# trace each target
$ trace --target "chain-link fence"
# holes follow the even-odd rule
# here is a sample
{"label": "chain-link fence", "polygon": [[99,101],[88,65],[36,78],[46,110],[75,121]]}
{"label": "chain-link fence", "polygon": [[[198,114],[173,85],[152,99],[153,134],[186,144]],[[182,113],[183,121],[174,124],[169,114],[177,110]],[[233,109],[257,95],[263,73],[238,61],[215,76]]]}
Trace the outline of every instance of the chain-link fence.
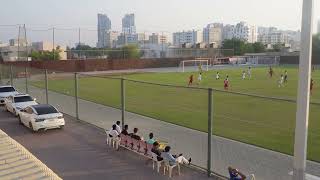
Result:
{"label": "chain-link fence", "polygon": [[[122,74],[115,74],[69,73],[13,66],[1,65],[1,84],[13,84],[19,91],[28,93],[34,97],[41,103],[50,103],[63,112],[84,121],[108,130],[118,120],[124,124],[128,124],[130,132],[135,127],[139,128],[139,133],[147,140],[149,132],[153,132],[157,140],[164,142],[170,145],[175,153],[182,153],[187,157],[192,157],[192,163],[196,166],[211,172],[228,176],[227,166],[237,167],[247,175],[254,173],[257,179],[292,179],[291,173],[293,169],[293,153],[296,104],[295,100],[267,97],[241,93],[229,92],[209,88],[187,87],[153,83],[124,78]],[[310,106],[308,153],[307,173],[320,176],[320,158],[319,154],[320,140],[320,127],[318,119],[320,114],[318,101],[313,101]]]}

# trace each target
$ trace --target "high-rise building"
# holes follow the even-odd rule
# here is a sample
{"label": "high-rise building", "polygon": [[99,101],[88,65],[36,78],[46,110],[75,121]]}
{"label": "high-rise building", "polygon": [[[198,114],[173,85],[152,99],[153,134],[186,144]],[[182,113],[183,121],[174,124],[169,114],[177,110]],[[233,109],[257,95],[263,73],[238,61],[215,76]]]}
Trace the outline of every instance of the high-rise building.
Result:
{"label": "high-rise building", "polygon": [[167,43],[167,36],[160,34],[162,35],[160,35],[156,33],[151,33],[153,34],[149,36],[149,43],[152,44],[163,44]]}
{"label": "high-rise building", "polygon": [[288,44],[289,42],[289,38],[287,34],[281,31],[269,31],[271,32],[262,33],[258,35],[258,42],[260,42],[265,45],[269,45],[282,44]]}
{"label": "high-rise building", "polygon": [[320,33],[320,20],[318,20],[318,22],[317,33]]}
{"label": "high-rise building", "polygon": [[136,32],[135,19],[135,15],[133,14],[127,14],[123,17],[122,22],[122,33],[129,34],[135,34]]}
{"label": "high-rise building", "polygon": [[184,44],[186,43],[189,44],[194,45],[203,41],[203,36],[202,31],[190,30],[192,31],[187,31],[177,32],[173,33],[173,45],[179,47]]}
{"label": "high-rise building", "polygon": [[223,29],[223,40],[230,39],[232,39],[234,36],[234,30],[235,26],[233,25],[228,24],[224,26]]}
{"label": "high-rise building", "polygon": [[215,43],[216,45],[221,46],[223,37],[223,24],[219,23],[214,23],[212,24],[208,24],[203,30],[203,42],[207,44]]}
{"label": "high-rise building", "polygon": [[249,25],[245,22],[241,22],[237,24],[236,25],[234,29],[233,37],[239,39],[246,41],[246,42],[253,43],[257,41],[257,31],[255,26]]}
{"label": "high-rise building", "polygon": [[98,14],[98,28],[97,26],[98,32],[98,40],[97,47],[101,48],[102,47],[106,47],[106,34],[111,28],[111,21],[106,14]]}
{"label": "high-rise building", "polygon": [[106,34],[106,47],[111,48],[115,48],[117,46],[117,42],[119,33],[116,31],[108,31]]}

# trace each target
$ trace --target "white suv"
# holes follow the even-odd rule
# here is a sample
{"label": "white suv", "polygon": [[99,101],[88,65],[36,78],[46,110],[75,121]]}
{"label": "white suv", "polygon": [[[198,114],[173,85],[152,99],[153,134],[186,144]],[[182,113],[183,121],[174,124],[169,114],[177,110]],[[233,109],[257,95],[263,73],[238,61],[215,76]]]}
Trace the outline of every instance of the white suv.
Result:
{"label": "white suv", "polygon": [[0,86],[0,105],[4,105],[5,103],[6,98],[8,98],[10,96],[14,95],[19,94],[15,89],[14,87],[10,86]]}
{"label": "white suv", "polygon": [[6,98],[5,102],[5,106],[6,110],[10,112],[16,116],[18,115],[18,113],[20,110],[32,105],[36,105],[39,104],[35,101],[36,100],[27,94],[16,94],[18,95],[13,95]]}

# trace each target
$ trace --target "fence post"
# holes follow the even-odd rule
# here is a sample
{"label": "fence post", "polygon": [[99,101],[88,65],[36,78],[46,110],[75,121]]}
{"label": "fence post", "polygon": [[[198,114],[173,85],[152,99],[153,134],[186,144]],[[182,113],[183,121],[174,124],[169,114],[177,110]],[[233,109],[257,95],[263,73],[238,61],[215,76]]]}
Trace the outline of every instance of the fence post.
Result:
{"label": "fence post", "polygon": [[25,82],[26,88],[25,86],[26,90],[26,94],[28,94],[29,93],[28,88],[28,70],[26,66],[25,69]]}
{"label": "fence post", "polygon": [[208,90],[208,152],[207,159],[208,157],[207,166],[207,174],[210,178],[211,174],[211,159],[212,151],[211,147],[212,139],[212,128],[213,114],[212,110],[213,106],[213,90],[214,89],[210,88]]}
{"label": "fence post", "polygon": [[121,78],[121,107],[122,113],[121,117],[122,123],[122,127],[124,127],[124,125],[125,121],[124,123],[125,115],[125,79],[123,78]]}
{"label": "fence post", "polygon": [[48,95],[48,73],[46,68],[45,70],[45,86],[46,100],[46,104],[49,104]]}
{"label": "fence post", "polygon": [[10,85],[13,86],[13,68],[11,64],[10,67]]}
{"label": "fence post", "polygon": [[79,120],[79,108],[78,93],[78,73],[75,73],[75,78],[74,76],[75,80],[75,96],[76,110],[76,119]]}

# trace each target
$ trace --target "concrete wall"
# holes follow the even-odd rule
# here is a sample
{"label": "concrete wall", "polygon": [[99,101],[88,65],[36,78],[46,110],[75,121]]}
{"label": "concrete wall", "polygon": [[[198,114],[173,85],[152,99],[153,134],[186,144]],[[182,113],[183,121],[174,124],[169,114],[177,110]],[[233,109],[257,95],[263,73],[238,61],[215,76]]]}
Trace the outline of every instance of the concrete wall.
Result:
{"label": "concrete wall", "polygon": [[[280,64],[299,64],[299,56],[281,56],[280,59]],[[320,55],[318,56],[314,56],[312,59],[312,64],[320,64]]]}
{"label": "concrete wall", "polygon": [[100,71],[113,70],[136,69],[150,68],[171,67],[178,67],[180,63],[183,59],[181,58],[174,58],[170,59],[142,59],[120,60],[77,60],[55,61],[46,61],[16,62],[7,62],[3,64],[10,64],[18,66],[27,66],[32,68],[54,70],[68,72],[79,72]]}

